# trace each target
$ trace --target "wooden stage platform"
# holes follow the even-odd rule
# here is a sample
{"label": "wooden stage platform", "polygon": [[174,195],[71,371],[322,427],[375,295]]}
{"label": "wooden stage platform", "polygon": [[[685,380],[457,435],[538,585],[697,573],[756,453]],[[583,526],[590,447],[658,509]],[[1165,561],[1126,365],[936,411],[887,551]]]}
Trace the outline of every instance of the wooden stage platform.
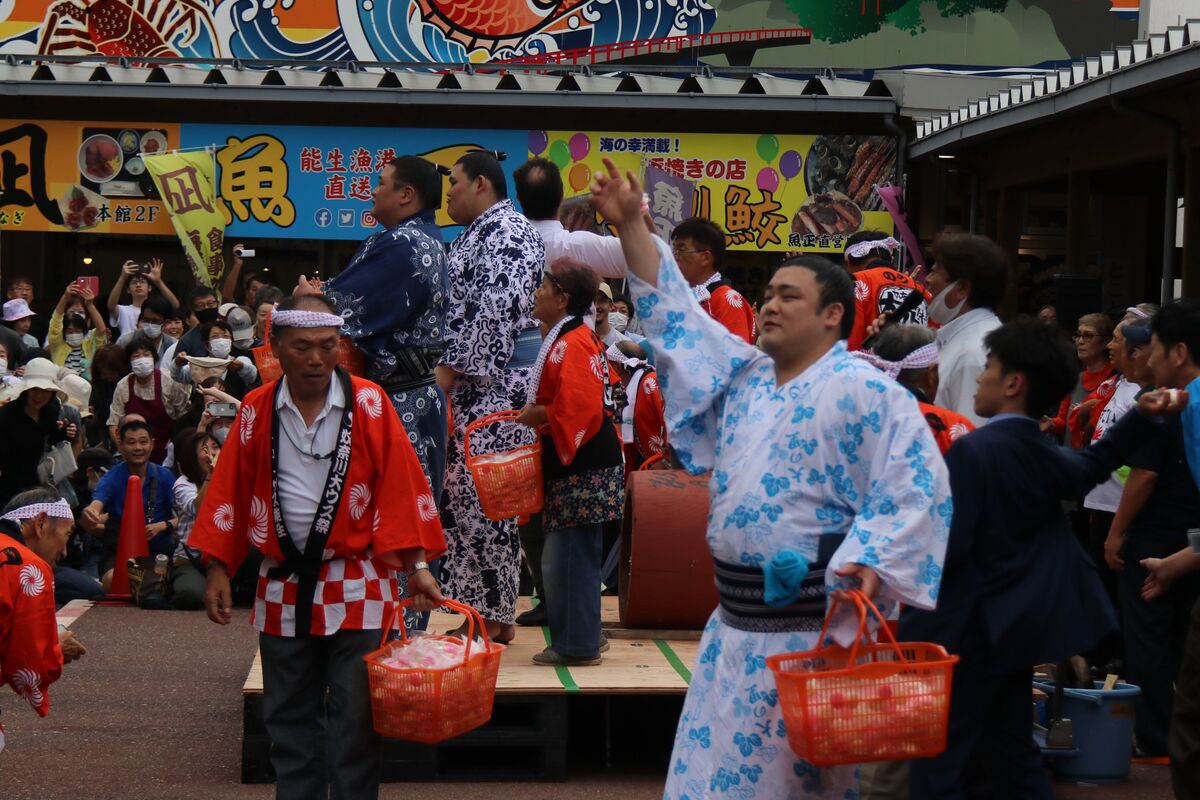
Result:
{"label": "wooden stage platform", "polygon": [[[460,780],[565,780],[569,727],[569,697],[604,699],[600,716],[606,752],[611,749],[611,730],[617,723],[613,709],[630,709],[637,715],[652,707],[670,715],[687,691],[698,650],[698,633],[687,638],[652,638],[655,633],[619,629],[617,597],[603,597],[602,620],[611,647],[599,666],[556,668],[534,665],[530,659],[548,644],[549,629],[518,627],[515,639],[504,651],[497,682],[497,697],[492,721],[483,727],[441,745],[430,746],[392,740],[385,742],[385,781]],[[243,688],[243,783],[273,782],[269,761],[269,742],[262,724],[262,671],[257,652]],[[457,627],[462,618],[451,614],[433,614],[428,630],[441,633]],[[530,608],[529,598],[521,597],[517,613]],[[653,704],[651,696],[664,696],[675,702]],[[627,701],[614,706],[608,699]],[[646,702],[629,704],[641,697]]]}

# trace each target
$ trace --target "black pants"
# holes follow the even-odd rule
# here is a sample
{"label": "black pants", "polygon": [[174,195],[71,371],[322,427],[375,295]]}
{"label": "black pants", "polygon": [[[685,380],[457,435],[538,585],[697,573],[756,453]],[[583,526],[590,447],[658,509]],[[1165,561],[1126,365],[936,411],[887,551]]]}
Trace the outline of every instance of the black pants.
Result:
{"label": "black pants", "polygon": [[1200,576],[1193,574],[1177,580],[1162,596],[1150,601],[1141,600],[1140,592],[1148,571],[1138,562],[1147,558],[1164,558],[1178,551],[1182,546],[1177,540],[1141,538],[1135,533],[1127,536],[1123,551],[1124,568],[1120,575],[1119,592],[1127,681],[1141,688],[1141,693],[1135,700],[1135,732],[1139,747],[1149,755],[1165,755],[1174,694],[1174,682],[1182,661],[1191,610],[1200,593]]}
{"label": "black pants", "polygon": [[1169,740],[1169,751],[1174,792],[1177,800],[1200,800],[1200,600],[1192,608],[1190,626],[1183,659],[1177,678],[1173,712]]}
{"label": "black pants", "polygon": [[527,523],[519,526],[519,533],[521,544],[537,595],[541,602],[545,602],[546,596],[542,565],[542,558],[545,545],[545,534],[542,524],[542,512],[531,515]]}
{"label": "black pants", "polygon": [[282,637],[260,634],[263,673],[265,726],[272,740],[271,761],[276,773],[276,797],[280,800],[376,800],[380,777],[380,739],[373,729],[366,669],[362,656],[379,646],[381,632],[345,630],[330,636]]}
{"label": "black pants", "polygon": [[[1118,586],[1119,578],[1118,573],[1113,572],[1105,560],[1104,547],[1114,514],[1110,512],[1091,510],[1090,515],[1090,525],[1089,536],[1086,548],[1096,567],[1099,576],[1113,606],[1119,612]],[[1123,656],[1122,636],[1119,630],[1108,635],[1105,639],[1089,652],[1084,654],[1091,665],[1102,667]]]}
{"label": "black pants", "polygon": [[974,634],[956,650],[961,658],[954,671],[946,751],[937,757],[911,761],[910,797],[916,800],[955,800],[978,795],[967,789],[978,777],[984,779],[990,788],[990,796],[998,800],[1053,800],[1053,793],[1043,767],[1040,753],[1032,741],[1031,692],[1032,670],[997,676],[987,674],[988,653],[980,637]]}

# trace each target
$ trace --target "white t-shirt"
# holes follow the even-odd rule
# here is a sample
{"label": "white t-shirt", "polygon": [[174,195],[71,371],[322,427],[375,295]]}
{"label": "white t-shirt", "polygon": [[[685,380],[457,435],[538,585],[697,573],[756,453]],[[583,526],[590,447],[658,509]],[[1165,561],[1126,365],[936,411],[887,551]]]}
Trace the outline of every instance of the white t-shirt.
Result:
{"label": "white t-shirt", "polygon": [[122,336],[135,330],[140,314],[140,307],[131,305],[118,305],[116,316],[110,314],[110,325],[116,326],[118,331],[117,338]]}
{"label": "white t-shirt", "polygon": [[[1139,386],[1121,377],[1116,386],[1113,395],[1099,415],[1092,441],[1099,439],[1105,430],[1119,419],[1134,406],[1137,394],[1140,390]],[[1114,473],[1103,483],[1098,485],[1089,492],[1084,501],[1084,507],[1088,509],[1115,513],[1121,498],[1124,486]]]}

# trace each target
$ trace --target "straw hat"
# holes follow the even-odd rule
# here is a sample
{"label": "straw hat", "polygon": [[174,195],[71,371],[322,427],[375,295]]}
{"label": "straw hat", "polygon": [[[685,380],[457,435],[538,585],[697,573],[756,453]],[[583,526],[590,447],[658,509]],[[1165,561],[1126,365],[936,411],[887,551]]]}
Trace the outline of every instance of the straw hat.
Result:
{"label": "straw hat", "polygon": [[41,358],[35,358],[26,363],[20,389],[22,393],[33,388],[49,390],[55,392],[61,401],[66,401],[68,397],[67,393],[57,383],[59,367],[47,359]]}
{"label": "straw hat", "polygon": [[25,318],[37,315],[29,307],[27,301],[22,298],[16,298],[3,303],[3,321],[8,322],[13,322]]}
{"label": "straw hat", "polygon": [[59,382],[60,387],[66,392],[67,396],[66,402],[78,410],[83,418],[91,417],[93,413],[89,405],[91,389],[91,384],[79,375],[72,373],[66,373]]}

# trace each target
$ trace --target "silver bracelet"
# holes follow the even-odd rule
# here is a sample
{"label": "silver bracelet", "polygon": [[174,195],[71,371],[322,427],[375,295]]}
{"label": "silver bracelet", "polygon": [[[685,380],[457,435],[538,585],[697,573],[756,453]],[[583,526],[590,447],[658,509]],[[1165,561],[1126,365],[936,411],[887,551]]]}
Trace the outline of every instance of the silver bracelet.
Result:
{"label": "silver bracelet", "polygon": [[420,570],[424,570],[429,571],[429,564],[425,561],[418,561],[411,566],[408,570],[408,574],[413,574]]}

